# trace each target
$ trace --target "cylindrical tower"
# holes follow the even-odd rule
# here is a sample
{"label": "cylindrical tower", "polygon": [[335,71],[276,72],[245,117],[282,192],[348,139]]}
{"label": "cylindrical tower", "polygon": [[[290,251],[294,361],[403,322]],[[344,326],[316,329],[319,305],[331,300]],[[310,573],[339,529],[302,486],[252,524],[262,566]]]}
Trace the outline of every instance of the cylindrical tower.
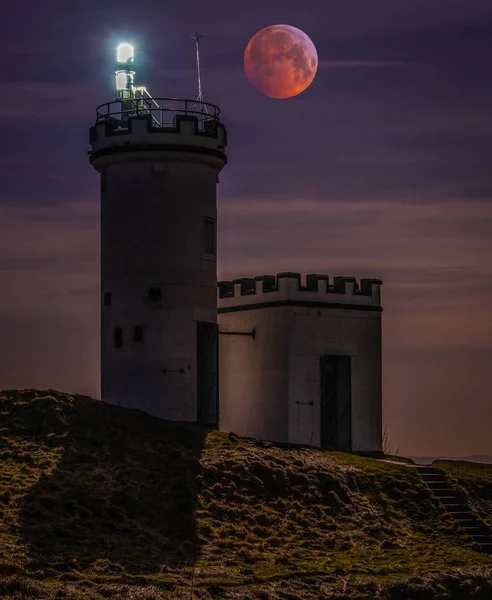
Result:
{"label": "cylindrical tower", "polygon": [[142,409],[153,415],[173,420],[196,421],[213,425],[218,424],[218,402],[217,369],[218,361],[216,235],[216,189],[219,173],[226,163],[226,131],[219,119],[219,108],[199,101],[152,98],[145,89],[131,86],[132,93],[98,108],[96,122],[90,132],[90,162],[100,174],[101,195],[101,397],[105,401],[122,406]]}

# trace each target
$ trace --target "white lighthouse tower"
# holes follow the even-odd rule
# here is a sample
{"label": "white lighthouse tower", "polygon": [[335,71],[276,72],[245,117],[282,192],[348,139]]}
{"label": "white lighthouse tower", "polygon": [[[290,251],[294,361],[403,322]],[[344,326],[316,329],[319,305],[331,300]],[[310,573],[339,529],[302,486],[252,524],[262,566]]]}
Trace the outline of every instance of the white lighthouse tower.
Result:
{"label": "white lighthouse tower", "polygon": [[164,99],[152,97],[145,88],[134,86],[135,71],[133,46],[122,43],[118,48],[116,74],[117,100],[98,107],[95,125],[90,130],[90,162],[100,174],[101,197],[101,393],[103,400],[117,405],[142,409],[153,415],[173,420],[194,421],[214,425],[218,423],[217,363],[218,359],[216,239],[216,190],[219,173],[226,163],[226,131],[219,119],[219,107],[197,100]]}

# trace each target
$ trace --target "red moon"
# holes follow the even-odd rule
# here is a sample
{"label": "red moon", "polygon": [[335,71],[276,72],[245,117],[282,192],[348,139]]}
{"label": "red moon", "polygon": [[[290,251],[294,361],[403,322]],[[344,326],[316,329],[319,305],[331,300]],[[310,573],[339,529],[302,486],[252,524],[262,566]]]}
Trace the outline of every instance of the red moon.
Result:
{"label": "red moon", "polygon": [[318,57],[316,49],[310,38],[302,31],[292,26],[279,24],[267,27],[258,32],[250,41],[245,49],[244,62],[246,75],[255,88],[268,97],[279,99],[291,98],[301,93],[309,87],[314,79],[318,68]]}

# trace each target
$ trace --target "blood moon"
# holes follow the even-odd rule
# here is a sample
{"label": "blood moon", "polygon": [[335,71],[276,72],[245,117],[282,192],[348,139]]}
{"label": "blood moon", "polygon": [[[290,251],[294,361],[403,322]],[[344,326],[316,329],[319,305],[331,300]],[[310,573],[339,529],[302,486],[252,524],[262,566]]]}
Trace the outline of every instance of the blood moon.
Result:
{"label": "blood moon", "polygon": [[297,96],[309,87],[314,79],[318,68],[318,57],[316,49],[310,38],[301,29],[288,25],[279,24],[269,26],[261,30],[251,39],[246,48],[244,58],[245,72],[252,85],[259,91],[269,97],[281,99]]}

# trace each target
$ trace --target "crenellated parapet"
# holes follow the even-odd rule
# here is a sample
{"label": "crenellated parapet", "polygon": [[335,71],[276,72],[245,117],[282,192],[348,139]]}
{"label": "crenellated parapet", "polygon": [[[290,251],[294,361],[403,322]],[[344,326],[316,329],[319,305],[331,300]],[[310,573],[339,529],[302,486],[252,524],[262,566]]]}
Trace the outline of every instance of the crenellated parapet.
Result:
{"label": "crenellated parapet", "polygon": [[381,310],[381,291],[382,281],[378,279],[366,278],[359,281],[353,277],[335,277],[330,280],[329,276],[318,274],[308,274],[303,285],[301,273],[286,272],[275,275],[265,275],[252,278],[242,278],[229,281],[219,281],[218,286],[218,304],[219,312],[223,312],[234,307],[279,303],[283,305],[292,304],[324,304],[342,308],[358,308],[369,310]]}
{"label": "crenellated parapet", "polygon": [[96,123],[90,130],[90,142],[92,149],[89,153],[92,164],[108,157],[132,154],[132,161],[136,152],[144,153],[154,152],[166,152],[166,160],[217,162],[221,169],[227,161],[225,150],[227,145],[227,131],[217,116],[192,110],[188,104],[184,104],[182,108],[154,109],[147,114],[137,113],[121,113],[121,103],[118,103],[120,112],[111,112],[109,108],[106,114],[98,111]]}

